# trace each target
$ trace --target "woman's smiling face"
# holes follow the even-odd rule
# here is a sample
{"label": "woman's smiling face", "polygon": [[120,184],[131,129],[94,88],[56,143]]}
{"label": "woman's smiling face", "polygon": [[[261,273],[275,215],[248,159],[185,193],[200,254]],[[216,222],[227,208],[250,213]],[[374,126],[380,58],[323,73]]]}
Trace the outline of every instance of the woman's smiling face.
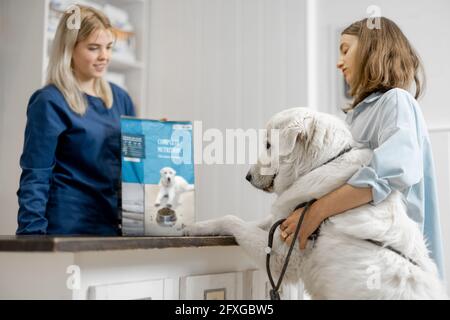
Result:
{"label": "woman's smiling face", "polygon": [[106,71],[111,58],[112,48],[114,39],[110,30],[98,30],[93,32],[88,38],[80,42],[75,46],[72,59],[72,64],[76,75],[79,80],[87,80],[102,77]]}
{"label": "woman's smiling face", "polygon": [[351,85],[353,73],[355,69],[355,60],[356,51],[358,44],[358,37],[352,35],[342,34],[340,41],[340,54],[339,59],[337,64],[337,68],[341,70],[348,85]]}

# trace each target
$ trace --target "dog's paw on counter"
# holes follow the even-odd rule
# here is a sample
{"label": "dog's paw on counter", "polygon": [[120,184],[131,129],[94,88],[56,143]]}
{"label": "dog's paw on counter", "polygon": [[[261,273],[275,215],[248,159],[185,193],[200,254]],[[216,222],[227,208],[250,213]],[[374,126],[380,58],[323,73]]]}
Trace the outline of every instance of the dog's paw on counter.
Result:
{"label": "dog's paw on counter", "polygon": [[227,231],[226,225],[227,227],[226,216],[217,220],[208,220],[192,224],[185,227],[183,232],[184,236],[218,236],[233,235]]}

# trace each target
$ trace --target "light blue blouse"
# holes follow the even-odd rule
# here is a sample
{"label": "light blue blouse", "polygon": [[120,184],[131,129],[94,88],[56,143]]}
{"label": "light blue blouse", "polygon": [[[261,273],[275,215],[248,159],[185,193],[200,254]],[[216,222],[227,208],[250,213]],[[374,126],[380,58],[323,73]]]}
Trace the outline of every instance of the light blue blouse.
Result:
{"label": "light blue blouse", "polygon": [[384,93],[378,92],[372,94],[347,113],[346,119],[355,140],[375,151],[369,165],[361,168],[349,179],[348,184],[357,187],[372,187],[373,200],[372,204],[376,205],[382,201],[394,190],[399,190],[404,196],[409,217],[418,223],[427,240],[428,247],[443,279],[443,255],[435,174],[431,145],[426,126],[419,104],[410,93],[402,89],[396,88]]}

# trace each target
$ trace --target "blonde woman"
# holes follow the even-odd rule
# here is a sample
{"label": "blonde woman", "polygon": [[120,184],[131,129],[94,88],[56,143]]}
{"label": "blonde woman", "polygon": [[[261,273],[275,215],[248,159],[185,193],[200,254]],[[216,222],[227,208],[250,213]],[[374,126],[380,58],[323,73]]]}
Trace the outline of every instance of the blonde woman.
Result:
{"label": "blonde woman", "polygon": [[65,13],[60,21],[54,41],[48,69],[48,85],[34,93],[31,97],[28,106],[23,153],[20,160],[22,171],[18,196],[19,206],[17,234],[102,235],[120,235],[118,203],[121,164],[120,160],[120,115],[135,116],[134,106],[128,94],[118,87],[105,81],[103,77],[110,61],[114,37],[113,30],[109,20],[104,14],[90,7],[80,6],[80,29],[69,28],[69,23],[72,13]]}
{"label": "blonde woman", "polygon": [[[422,91],[423,81],[420,60],[406,37],[394,22],[386,18],[380,18],[380,28],[373,28],[367,19],[355,22],[342,32],[340,44],[340,56],[337,66],[342,72],[354,99],[352,106],[346,112],[346,119],[355,140],[372,149],[375,153],[369,166],[363,167],[343,186],[315,202],[305,218],[300,231],[299,242],[300,248],[304,249],[309,238],[326,218],[368,203],[377,204],[381,202],[394,190],[402,191],[407,208],[409,217],[414,220],[425,234],[432,257],[436,263],[443,278],[442,248],[435,174],[430,142],[425,122],[417,99]],[[291,243],[298,219],[304,209],[298,209],[281,226],[281,240]],[[414,96],[407,90],[414,89]]]}

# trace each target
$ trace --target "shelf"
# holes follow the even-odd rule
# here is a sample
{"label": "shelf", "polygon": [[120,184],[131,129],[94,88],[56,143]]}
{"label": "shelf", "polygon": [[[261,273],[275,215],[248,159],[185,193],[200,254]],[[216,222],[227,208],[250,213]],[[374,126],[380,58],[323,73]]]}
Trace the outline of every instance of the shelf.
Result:
{"label": "shelf", "polygon": [[142,4],[147,0],[110,0],[110,4],[111,3],[118,6],[122,5],[135,4]]}
{"label": "shelf", "polygon": [[111,60],[109,65],[109,69],[113,71],[126,71],[130,69],[142,69],[143,67],[143,63],[138,61],[134,61],[123,59],[119,57],[115,57],[113,53],[113,56]]}

